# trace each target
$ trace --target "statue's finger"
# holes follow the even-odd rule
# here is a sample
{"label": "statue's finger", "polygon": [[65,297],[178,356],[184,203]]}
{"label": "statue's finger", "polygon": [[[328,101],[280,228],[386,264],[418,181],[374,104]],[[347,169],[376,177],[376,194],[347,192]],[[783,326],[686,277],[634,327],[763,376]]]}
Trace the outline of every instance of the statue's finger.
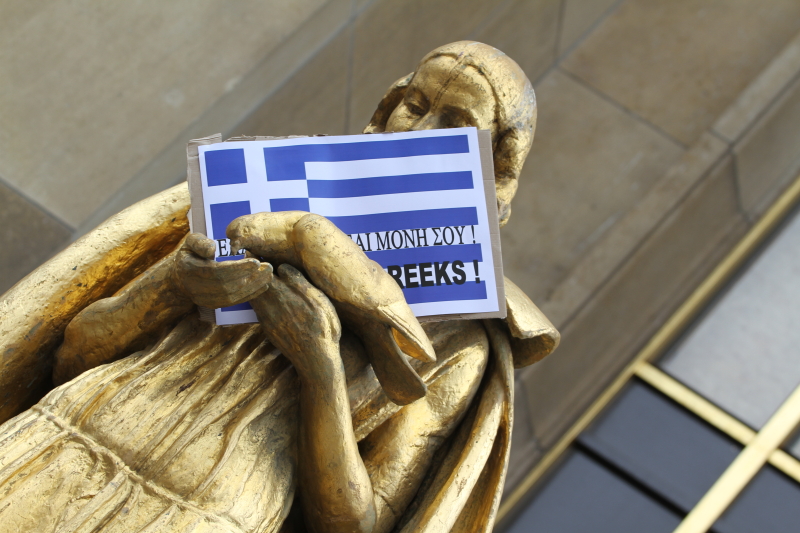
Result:
{"label": "statue's finger", "polygon": [[264,268],[255,271],[249,275],[235,277],[224,281],[218,284],[218,292],[222,297],[224,303],[216,307],[225,307],[231,305],[236,305],[253,299],[269,291],[273,285],[273,279],[271,269],[271,265],[265,264]]}
{"label": "statue's finger", "polygon": [[320,215],[311,214],[303,217],[293,228],[293,237],[304,269],[313,283],[328,296],[338,301],[345,301],[363,309],[372,308],[404,299],[402,291],[395,281],[376,263],[368,258],[358,245],[331,222]]}
{"label": "statue's finger", "polygon": [[330,221],[319,215],[310,214],[303,217],[295,226],[293,234],[304,269],[313,283],[329,297],[341,304],[350,305],[357,309],[363,320],[374,320],[391,326],[397,334],[396,339],[402,351],[408,355],[424,362],[436,361],[435,352],[427,336],[407,303],[400,287],[378,264],[368,258],[358,245]]}
{"label": "statue's finger", "polygon": [[210,263],[212,269],[213,267],[220,279],[233,279],[240,277],[251,275],[259,270],[262,264],[258,259],[252,258],[244,258],[244,259],[224,261]]}
{"label": "statue's finger", "polygon": [[289,212],[265,212],[246,215],[233,220],[226,229],[226,234],[231,241],[232,249],[246,249],[258,256],[273,262],[298,264],[292,241],[290,237],[293,225],[307,213],[303,212],[287,211]]}
{"label": "statue's finger", "polygon": [[185,243],[185,247],[187,247],[193,252],[202,258],[207,259],[214,259],[215,255],[215,249],[216,247],[214,241],[198,233],[192,233],[187,236]]}
{"label": "statue's finger", "polygon": [[247,284],[270,284],[274,279],[273,272],[273,268],[271,264],[259,261],[258,267],[247,276]]}
{"label": "statue's finger", "polygon": [[233,287],[237,286],[244,287],[251,285],[257,285],[269,283],[273,280],[272,265],[268,263],[262,263],[256,259],[243,259],[241,260],[220,262],[213,265],[216,279],[225,286]]}
{"label": "statue's finger", "polygon": [[296,308],[303,301],[298,301],[298,297],[289,285],[279,276],[274,276],[269,289],[258,297],[258,305],[253,305],[258,309],[260,319],[270,325],[275,326],[282,320],[286,320],[287,314],[294,317],[299,314]]}
{"label": "statue's finger", "polygon": [[308,282],[302,273],[290,265],[284,264],[278,267],[276,276],[274,276],[269,294],[265,295],[264,299],[269,300],[271,307],[278,309],[284,313],[289,312],[299,316],[303,314],[320,312],[326,304],[330,307],[329,311],[333,310],[332,306],[322,292]]}
{"label": "statue's finger", "polygon": [[214,268],[215,262],[198,256],[185,245],[188,248],[184,251],[183,248],[179,254],[179,261],[181,277],[185,280],[195,277],[202,279],[213,279],[215,273]]}
{"label": "statue's finger", "polygon": [[220,262],[200,258],[190,252],[185,252],[181,258],[181,266],[185,277],[195,276],[200,278],[217,281],[221,283],[227,283],[254,276],[258,279],[270,281],[272,273],[272,266],[253,258]]}
{"label": "statue's finger", "polygon": [[292,266],[286,263],[284,263],[278,267],[278,273],[285,282],[289,285],[305,289],[312,288],[313,286],[299,270]]}

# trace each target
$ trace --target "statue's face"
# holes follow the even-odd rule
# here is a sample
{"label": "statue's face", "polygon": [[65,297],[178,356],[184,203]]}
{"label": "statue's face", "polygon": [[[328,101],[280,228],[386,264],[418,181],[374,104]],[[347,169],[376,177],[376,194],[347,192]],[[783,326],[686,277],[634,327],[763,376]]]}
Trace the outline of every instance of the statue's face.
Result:
{"label": "statue's face", "polygon": [[479,129],[490,130],[494,140],[497,126],[495,116],[495,99],[491,87],[486,79],[474,67],[458,68],[455,58],[446,56],[440,56],[428,61],[419,68],[405,93],[403,101],[393,111],[384,130],[397,132],[473,126]]}

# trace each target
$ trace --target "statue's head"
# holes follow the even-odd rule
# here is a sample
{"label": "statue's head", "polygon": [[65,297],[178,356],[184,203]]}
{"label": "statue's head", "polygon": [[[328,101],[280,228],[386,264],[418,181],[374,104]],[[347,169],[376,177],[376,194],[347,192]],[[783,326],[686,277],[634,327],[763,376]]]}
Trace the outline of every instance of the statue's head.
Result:
{"label": "statue's head", "polygon": [[415,71],[395,82],[383,98],[364,132],[369,133],[389,131],[395,132],[471,126],[491,131],[499,217],[501,226],[506,223],[510,215],[510,203],[517,189],[517,181],[533,140],[537,113],[534,91],[522,69],[504,53],[488,45],[470,41],[461,41],[437,48],[423,58]]}

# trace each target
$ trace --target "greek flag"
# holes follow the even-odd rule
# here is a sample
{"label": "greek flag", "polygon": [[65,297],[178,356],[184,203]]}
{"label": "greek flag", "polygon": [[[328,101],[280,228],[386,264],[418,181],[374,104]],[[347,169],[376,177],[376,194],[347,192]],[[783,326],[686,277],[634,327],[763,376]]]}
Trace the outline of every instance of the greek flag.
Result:
{"label": "greek flag", "polygon": [[[418,132],[219,143],[200,147],[200,163],[208,234],[217,241],[217,261],[241,258],[229,248],[225,233],[228,224],[237,217],[254,212],[300,210],[324,215],[355,241],[367,255],[389,272],[403,289],[407,301],[418,316],[496,310],[494,272],[486,202],[476,129],[470,128]],[[250,309],[248,303],[221,310],[225,313]]]}

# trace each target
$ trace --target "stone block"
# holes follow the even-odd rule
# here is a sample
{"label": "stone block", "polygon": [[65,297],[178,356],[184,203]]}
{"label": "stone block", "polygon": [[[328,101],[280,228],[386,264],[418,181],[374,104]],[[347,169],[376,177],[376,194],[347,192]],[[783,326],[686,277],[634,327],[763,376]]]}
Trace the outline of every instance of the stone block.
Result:
{"label": "stone block", "polygon": [[214,0],[162,2],[151,0],[134,3],[96,3],[83,0],[75,2],[40,1],[8,19],[0,18],[0,49],[11,52],[0,55],[1,78],[15,81],[0,87],[0,113],[5,124],[15,125],[0,130],[0,175],[33,200],[73,226],[77,226],[175,138],[188,125],[225,94],[323,4],[324,0],[218,2]]}
{"label": "stone block", "polygon": [[728,145],[709,133],[705,133],[697,142],[678,159],[650,189],[580,260],[565,279],[549,292],[547,299],[537,302],[539,306],[556,326],[564,323],[575,313],[633,252],[664,216],[676,207],[699,181],[708,174],[718,161],[727,153]]}
{"label": "stone block", "polygon": [[735,99],[739,94],[800,29],[800,3],[793,0],[694,0],[677,2],[673,0],[629,0],[624,2],[595,29],[563,62],[564,67],[621,104],[662,129],[686,145],[691,145]]}
{"label": "stone block", "polygon": [[534,436],[545,450],[552,445],[631,359],[656,330],[714,267],[747,230],[747,221],[739,209],[731,157],[727,157],[668,215],[614,275],[562,330],[562,343],[555,353],[541,362],[520,373],[529,400]]}
{"label": "stone block", "polygon": [[556,69],[546,76],[536,88],[539,111],[539,122],[532,149],[523,170],[509,223],[502,231],[504,264],[507,276],[520,286],[536,303],[546,301],[550,292],[567,278],[574,267],[604,234],[639,201],[683,151],[680,146]]}
{"label": "stone block", "polygon": [[518,63],[528,77],[533,82],[551,66],[555,59],[555,41],[557,37],[560,1],[554,0],[515,0],[501,8],[488,22],[473,35],[475,40],[491,45],[501,50]]}
{"label": "stone block", "polygon": [[796,176],[800,170],[800,80],[796,80],[770,108],[767,113],[752,126],[749,131],[734,148],[736,160],[742,206],[751,217],[758,217]]}
{"label": "stone block", "polygon": [[533,434],[526,393],[522,383],[518,382],[515,385],[514,418],[514,425],[512,435],[512,444],[509,461],[509,465],[505,485],[505,491],[507,495],[525,476],[537,461],[541,458],[542,452]]}
{"label": "stone block", "polygon": [[615,5],[619,4],[619,0],[563,0],[563,7],[561,27],[558,46],[558,56],[564,54],[575,44],[597,23],[612,10]]}
{"label": "stone block", "polygon": [[444,0],[384,0],[370,3],[355,21],[349,126],[348,133],[360,133],[369,121],[377,105],[391,83],[414,70],[421,58],[436,47],[452,42],[467,39],[488,17],[496,7],[502,4],[502,0],[467,0],[457,3]]}
{"label": "stone block", "polygon": [[721,115],[712,128],[716,134],[730,143],[738,141],[756,120],[765,113],[774,102],[800,74],[800,34],[798,34],[747,87],[730,107]]}
{"label": "stone block", "polygon": [[0,264],[0,294],[4,293],[32,270],[48,259],[70,241],[71,229],[26,199],[4,184],[0,182],[0,246],[3,252],[3,260]]}
{"label": "stone block", "polygon": [[109,217],[138,201],[157,193],[185,179],[186,165],[185,147],[189,140],[207,136],[211,133],[222,133],[225,138],[240,133],[238,126],[286,83],[305,63],[309,61],[347,25],[352,12],[352,0],[329,0],[292,33],[273,49],[227,92],[206,109],[203,113],[175,135],[171,142],[150,160],[98,208],[86,218],[76,231],[78,236],[87,232]]}
{"label": "stone block", "polygon": [[320,134],[339,135],[345,134],[349,42],[351,30],[345,29],[321,50],[243,122],[237,126],[236,133],[246,135],[264,135],[275,136]]}

